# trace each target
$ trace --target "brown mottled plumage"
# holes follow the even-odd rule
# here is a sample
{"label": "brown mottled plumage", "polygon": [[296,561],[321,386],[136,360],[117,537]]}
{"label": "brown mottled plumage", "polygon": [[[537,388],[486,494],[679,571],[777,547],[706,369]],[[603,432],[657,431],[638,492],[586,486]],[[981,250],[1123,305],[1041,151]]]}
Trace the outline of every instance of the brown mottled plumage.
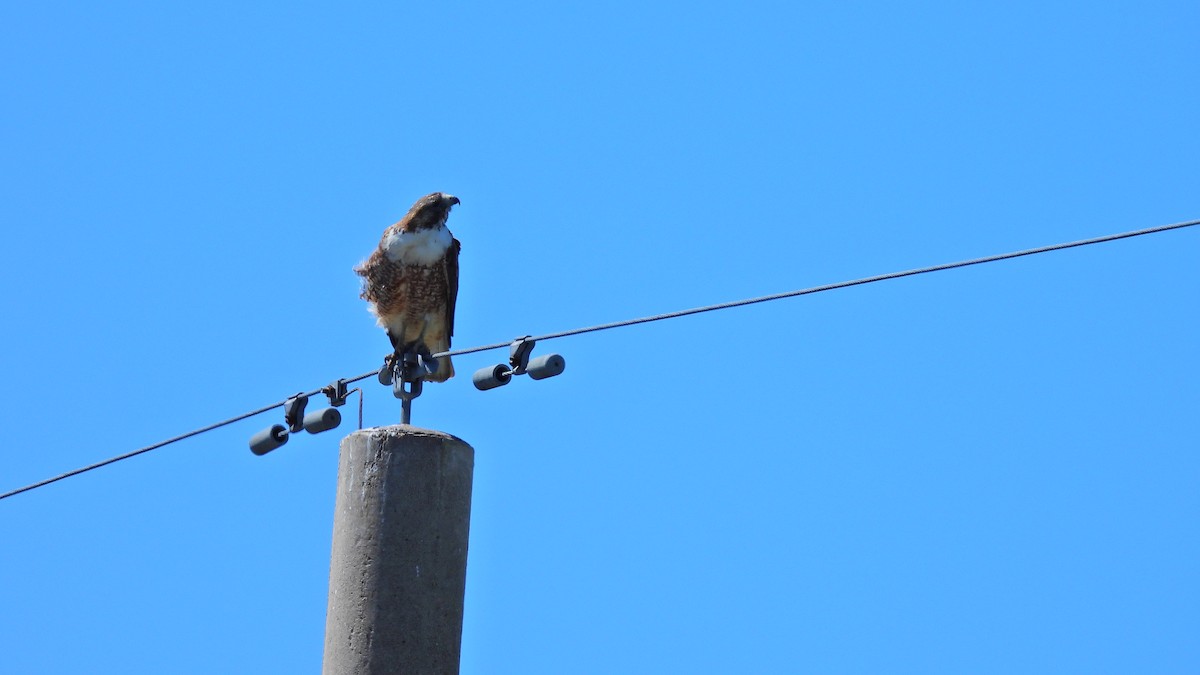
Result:
{"label": "brown mottled plumage", "polygon": [[[370,302],[370,309],[387,332],[397,354],[410,350],[432,354],[450,350],[458,283],[458,258],[461,246],[445,225],[452,206],[459,203],[458,198],[437,191],[419,199],[402,219],[385,230],[379,246],[355,271],[364,278],[361,297]],[[455,375],[450,357],[443,357],[438,360],[437,372],[426,377],[427,381],[442,382]]]}

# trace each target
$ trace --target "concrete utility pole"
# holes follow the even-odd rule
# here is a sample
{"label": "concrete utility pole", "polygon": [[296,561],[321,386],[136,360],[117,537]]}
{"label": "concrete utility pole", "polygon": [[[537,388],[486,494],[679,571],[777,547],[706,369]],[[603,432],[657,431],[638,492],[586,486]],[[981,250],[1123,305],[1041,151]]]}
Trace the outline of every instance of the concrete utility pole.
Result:
{"label": "concrete utility pole", "polygon": [[323,671],[324,675],[370,675],[387,673],[458,674],[459,668],[474,452],[472,447],[455,436],[405,425],[358,430],[342,440],[334,525]]}

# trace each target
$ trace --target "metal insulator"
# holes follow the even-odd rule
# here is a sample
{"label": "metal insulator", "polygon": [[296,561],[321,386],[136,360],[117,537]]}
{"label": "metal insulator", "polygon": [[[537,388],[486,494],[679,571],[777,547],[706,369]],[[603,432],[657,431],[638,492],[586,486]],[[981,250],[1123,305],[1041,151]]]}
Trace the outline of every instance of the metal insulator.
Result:
{"label": "metal insulator", "polygon": [[289,435],[288,428],[280,424],[276,424],[259,432],[252,437],[249,444],[251,450],[255,455],[262,456],[283,445],[288,441]]}
{"label": "metal insulator", "polygon": [[561,355],[555,354],[550,354],[531,359],[528,363],[526,370],[527,374],[534,380],[540,380],[559,375],[564,372],[565,366],[565,360]]}
{"label": "metal insulator", "polygon": [[480,369],[474,373],[472,379],[475,387],[480,390],[484,391],[508,384],[512,378],[512,373],[508,366],[503,364],[494,365],[496,366]]}
{"label": "metal insulator", "polygon": [[335,408],[332,407],[310,413],[305,416],[303,422],[303,428],[309,433],[314,434],[329,430],[337,427],[340,423],[342,418],[340,412]]}

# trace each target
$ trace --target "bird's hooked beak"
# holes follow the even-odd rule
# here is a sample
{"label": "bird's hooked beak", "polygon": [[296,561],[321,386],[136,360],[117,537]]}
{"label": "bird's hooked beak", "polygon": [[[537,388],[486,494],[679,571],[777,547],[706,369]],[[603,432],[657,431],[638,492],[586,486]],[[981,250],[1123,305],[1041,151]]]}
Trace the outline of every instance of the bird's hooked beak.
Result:
{"label": "bird's hooked beak", "polygon": [[461,203],[460,199],[452,195],[446,194],[442,197],[447,205],[457,205]]}

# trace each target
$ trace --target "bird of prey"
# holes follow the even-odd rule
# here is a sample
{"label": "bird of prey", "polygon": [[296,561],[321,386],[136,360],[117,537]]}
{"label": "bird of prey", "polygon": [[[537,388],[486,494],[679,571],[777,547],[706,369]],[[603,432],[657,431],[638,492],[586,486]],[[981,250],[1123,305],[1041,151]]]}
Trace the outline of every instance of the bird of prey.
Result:
{"label": "bird of prey", "polygon": [[[418,199],[402,219],[385,230],[378,248],[354,270],[363,278],[362,298],[368,301],[370,310],[378,319],[378,324],[385,329],[398,358],[406,352],[427,356],[450,350],[459,280],[458,259],[461,245],[445,225],[451,208],[460,202],[459,198],[440,192],[434,192]],[[425,376],[426,381],[444,382],[455,374],[449,356],[438,358],[436,371]]]}

